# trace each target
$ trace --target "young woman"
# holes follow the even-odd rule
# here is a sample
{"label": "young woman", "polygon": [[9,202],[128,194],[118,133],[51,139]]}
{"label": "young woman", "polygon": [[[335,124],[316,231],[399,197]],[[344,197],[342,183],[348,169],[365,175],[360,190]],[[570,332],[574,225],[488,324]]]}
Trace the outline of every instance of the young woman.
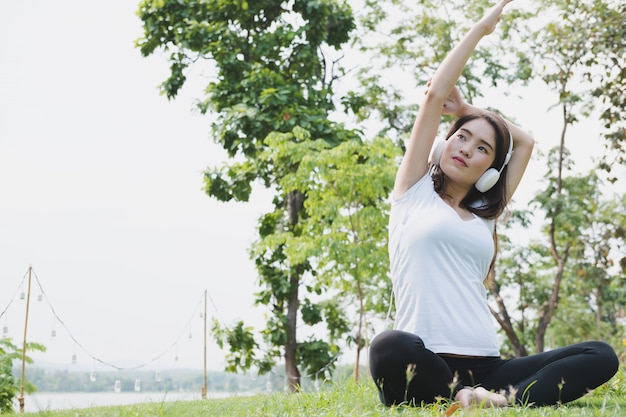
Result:
{"label": "young woman", "polygon": [[[495,220],[502,212],[520,182],[532,152],[535,140],[520,128],[493,113],[481,110],[464,103],[455,85],[467,61],[481,38],[493,32],[504,8],[512,0],[500,0],[467,34],[443,61],[427,86],[427,92],[417,115],[405,155],[398,170],[393,193],[389,230],[389,247],[392,280],[397,311],[394,329],[380,334],[372,341],[370,348],[370,370],[382,402],[387,405],[432,403],[439,398],[450,398],[465,407],[470,405],[503,406],[511,402],[538,405],[564,403],[576,399],[610,379],[618,369],[618,359],[612,348],[605,343],[592,341],[573,345],[526,357],[504,360],[500,356],[495,326],[488,307],[483,281],[488,274],[495,252],[494,236]],[[436,145],[429,160],[442,114],[450,114],[458,117],[443,141]]]}

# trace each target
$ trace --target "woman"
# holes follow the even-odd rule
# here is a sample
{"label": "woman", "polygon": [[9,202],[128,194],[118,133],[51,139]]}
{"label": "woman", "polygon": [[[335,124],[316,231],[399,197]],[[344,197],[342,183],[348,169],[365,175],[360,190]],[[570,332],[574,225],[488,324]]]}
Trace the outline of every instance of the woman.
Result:
{"label": "woman", "polygon": [[[610,379],[618,369],[618,360],[612,348],[603,342],[586,342],[527,357],[504,360],[500,356],[495,327],[488,307],[483,279],[488,275],[495,253],[495,220],[502,212],[521,180],[534,146],[534,139],[518,127],[495,114],[475,108],[464,103],[455,85],[467,61],[481,38],[493,32],[504,8],[512,0],[500,0],[467,34],[443,61],[427,86],[427,92],[417,115],[405,155],[397,173],[392,199],[389,246],[392,279],[397,311],[394,330],[381,333],[372,342],[370,349],[370,371],[385,405],[431,403],[440,398],[450,398],[465,407],[477,404],[502,407],[510,402],[537,405],[547,405],[572,401]],[[444,141],[436,145],[429,159],[442,114],[450,114],[457,117]]]}

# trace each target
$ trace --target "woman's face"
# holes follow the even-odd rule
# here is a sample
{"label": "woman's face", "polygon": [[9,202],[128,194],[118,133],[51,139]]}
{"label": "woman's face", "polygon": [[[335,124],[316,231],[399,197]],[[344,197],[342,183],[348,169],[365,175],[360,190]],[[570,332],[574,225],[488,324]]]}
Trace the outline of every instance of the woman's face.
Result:
{"label": "woman's face", "polygon": [[440,167],[447,177],[451,180],[467,186],[473,186],[480,177],[492,164],[495,158],[496,152],[496,147],[495,132],[492,126],[485,120],[480,118],[468,121],[447,140],[440,161]]}

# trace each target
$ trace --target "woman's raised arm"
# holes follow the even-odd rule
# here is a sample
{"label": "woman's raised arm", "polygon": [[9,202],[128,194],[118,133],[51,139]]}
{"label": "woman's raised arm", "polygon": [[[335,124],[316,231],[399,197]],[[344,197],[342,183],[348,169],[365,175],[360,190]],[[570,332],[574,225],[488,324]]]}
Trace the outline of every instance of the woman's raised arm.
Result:
{"label": "woman's raised arm", "polygon": [[437,133],[445,100],[450,95],[468,60],[478,43],[483,37],[492,33],[500,19],[503,8],[513,0],[500,0],[498,4],[489,10],[480,21],[476,23],[458,44],[453,48],[440,65],[430,82],[428,90],[416,117],[406,151],[397,173],[394,188],[394,196],[398,197],[403,194],[417,182],[428,171],[428,156]]}

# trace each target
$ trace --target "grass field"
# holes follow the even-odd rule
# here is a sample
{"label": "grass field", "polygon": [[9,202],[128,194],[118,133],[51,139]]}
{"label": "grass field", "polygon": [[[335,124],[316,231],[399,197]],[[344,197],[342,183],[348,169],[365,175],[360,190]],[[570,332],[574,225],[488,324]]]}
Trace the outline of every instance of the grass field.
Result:
{"label": "grass field", "polygon": [[499,409],[487,409],[479,407],[468,409],[456,409],[444,403],[422,407],[401,407],[386,408],[379,403],[375,387],[371,381],[365,378],[359,383],[348,381],[324,386],[317,392],[265,394],[218,399],[178,402],[148,403],[134,405],[103,407],[57,411],[44,411],[23,414],[28,416],[65,417],[189,417],[193,416],[214,417],[242,417],[269,416],[276,417],[299,416],[324,417],[343,417],[430,416],[496,416],[500,417],[519,416],[537,417],[576,416],[626,416],[626,383],[624,370],[620,369],[618,373],[611,381],[579,400],[565,405],[536,408],[516,406]]}

